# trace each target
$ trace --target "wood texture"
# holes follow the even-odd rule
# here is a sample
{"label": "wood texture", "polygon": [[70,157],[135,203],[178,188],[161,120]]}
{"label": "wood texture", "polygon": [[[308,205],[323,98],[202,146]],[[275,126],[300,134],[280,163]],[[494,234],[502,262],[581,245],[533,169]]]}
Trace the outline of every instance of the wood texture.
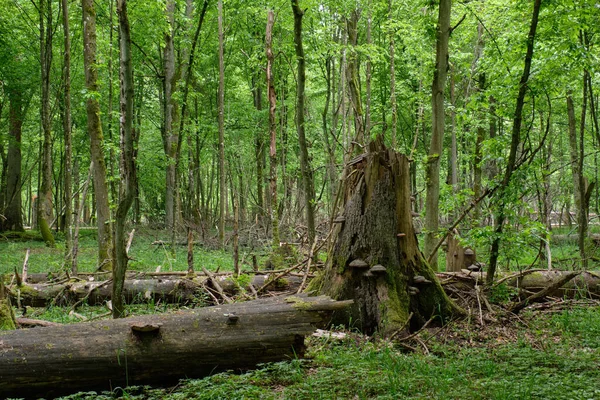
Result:
{"label": "wood texture", "polygon": [[304,351],[304,337],[326,322],[332,310],[344,308],[349,302],[336,302],[324,296],[314,297],[291,296],[272,298],[224,306],[210,307],[175,313],[14,331],[0,334],[0,392],[3,397],[48,397],[81,390],[99,390],[134,384],[151,383],[155,385],[175,383],[179,378],[201,377],[222,370],[251,368],[261,363],[301,357]]}

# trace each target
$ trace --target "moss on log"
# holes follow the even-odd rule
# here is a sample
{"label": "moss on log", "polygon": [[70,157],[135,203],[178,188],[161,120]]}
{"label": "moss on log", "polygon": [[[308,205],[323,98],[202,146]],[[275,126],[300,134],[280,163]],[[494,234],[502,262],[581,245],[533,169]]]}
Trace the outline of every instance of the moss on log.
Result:
{"label": "moss on log", "polygon": [[277,297],[230,305],[203,308],[175,313],[47,327],[0,333],[0,392],[3,397],[49,397],[82,390],[100,390],[129,385],[150,383],[156,385],[174,384],[180,378],[202,377],[218,371],[249,369],[260,363],[303,357],[304,349],[304,337],[325,324],[333,311],[347,306],[347,302],[336,302],[324,296],[317,297],[295,296],[291,297]]}
{"label": "moss on log", "polygon": [[386,148],[380,140],[370,143],[369,152],[353,160],[348,167],[343,189],[343,213],[336,218],[337,222],[324,273],[314,279],[307,290],[327,295],[335,299],[354,299],[354,305],[345,311],[335,314],[335,323],[350,324],[366,333],[379,332],[386,336],[408,325],[415,330],[432,317],[439,316],[442,320],[464,313],[444,292],[434,273],[420,252],[412,220],[409,183],[409,162],[406,157]]}
{"label": "moss on log", "polygon": [[[18,286],[11,289],[10,295],[15,303],[18,297],[21,306],[44,307],[53,303],[59,305],[71,305],[84,299],[88,305],[100,305],[111,299],[112,291],[112,281],[77,281],[78,282],[55,283],[29,283]],[[153,279],[125,279],[123,293],[126,304],[145,302],[150,301],[181,304],[196,303],[201,300],[207,300],[209,296],[206,292],[206,286],[211,287],[211,283],[203,275],[190,279],[157,278]],[[226,295],[234,295],[243,290],[251,293],[250,283],[256,288],[261,287],[270,280],[271,275],[260,275],[248,276],[247,280],[241,279],[235,280],[232,275],[226,276],[221,275],[217,277]],[[282,278],[268,285],[266,289],[274,292],[295,291],[301,285],[302,277],[287,275]]]}

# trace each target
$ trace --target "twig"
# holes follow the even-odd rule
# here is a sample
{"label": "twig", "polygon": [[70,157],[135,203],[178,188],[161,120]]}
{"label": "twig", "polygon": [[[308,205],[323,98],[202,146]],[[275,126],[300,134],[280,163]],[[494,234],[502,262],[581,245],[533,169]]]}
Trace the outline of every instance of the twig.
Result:
{"label": "twig", "polygon": [[405,329],[408,325],[414,314],[411,312],[408,317],[407,319],[401,328],[397,330],[391,335],[389,339],[392,340],[393,340],[394,337]]}
{"label": "twig", "polygon": [[23,265],[21,277],[23,283],[27,281],[28,269],[28,261],[30,253],[30,249],[28,248],[27,247],[25,258]]}
{"label": "twig", "polygon": [[424,353],[425,354],[427,355],[430,354],[430,353],[424,341],[419,338],[420,337],[415,337],[415,340],[423,347]]}
{"label": "twig", "polygon": [[527,269],[529,270],[522,271],[518,273],[510,275],[499,280],[495,282],[493,286],[495,287],[499,285],[504,282],[513,278],[519,278],[535,272],[543,271],[547,271],[544,269]]}
{"label": "twig", "polygon": [[530,303],[545,296],[559,288],[577,276],[581,274],[581,271],[575,271],[565,275],[544,289],[528,297],[524,300],[511,306],[510,311],[516,314]]}
{"label": "twig", "polygon": [[303,279],[297,291],[297,294],[301,293],[304,288],[305,285],[309,274],[311,265],[313,258],[316,245],[318,240],[317,237],[315,237],[308,256],[308,260],[307,265]]}
{"label": "twig", "polygon": [[438,316],[434,315],[417,331],[403,338],[397,339],[400,341],[406,341],[411,339],[415,337],[420,334],[423,330],[427,328],[427,326]]}
{"label": "twig", "polygon": [[135,231],[133,228],[129,235],[126,246],[126,253],[128,256],[130,248],[132,244],[133,239]]}
{"label": "twig", "polygon": [[232,304],[233,302],[224,292],[221,286],[218,282],[218,281],[213,275],[213,274],[204,267],[202,267],[203,272],[208,276],[215,288],[218,292],[221,297],[229,304]]}
{"label": "twig", "polygon": [[490,196],[494,193],[498,186],[491,189],[487,188],[480,197],[471,202],[469,206],[459,217],[453,224],[453,225],[448,228],[431,253],[427,258],[427,262],[430,263],[437,252],[450,233],[452,233],[454,230],[471,211],[474,207],[478,205],[485,197]]}

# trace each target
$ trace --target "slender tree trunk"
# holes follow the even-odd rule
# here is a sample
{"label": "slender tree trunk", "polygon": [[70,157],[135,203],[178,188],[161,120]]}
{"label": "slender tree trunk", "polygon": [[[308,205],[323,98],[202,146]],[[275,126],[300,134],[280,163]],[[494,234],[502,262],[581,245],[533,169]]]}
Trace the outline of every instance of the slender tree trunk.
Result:
{"label": "slender tree trunk", "polygon": [[315,238],[314,191],[314,184],[308,154],[308,147],[305,132],[305,120],[304,116],[305,108],[304,104],[306,76],[304,51],[302,41],[302,19],[304,12],[299,5],[299,0],[291,0],[292,9],[294,16],[294,39],[297,62],[297,88],[296,111],[296,121],[300,152],[300,166],[304,189],[306,215],[308,231],[308,241],[309,245],[313,243]]}
{"label": "slender tree trunk", "polygon": [[[371,126],[371,94],[372,66],[371,57],[367,56],[365,76],[365,112],[364,135],[366,141],[370,140]],[[367,25],[366,40],[367,46],[372,46],[372,8],[370,0],[367,3]]]}
{"label": "slender tree trunk", "polygon": [[168,30],[165,34],[165,45],[163,53],[164,65],[164,122],[163,143],[167,160],[166,171],[165,220],[166,228],[172,232],[175,228],[176,218],[176,166],[177,146],[179,141],[177,127],[176,117],[178,116],[177,107],[177,102],[174,96],[176,90],[177,80],[175,65],[174,32],[175,32],[175,0],[167,0],[166,7],[166,13],[169,24]]}
{"label": "slender tree trunk", "polygon": [[23,94],[19,88],[4,89],[8,91],[9,103],[9,131],[8,150],[6,158],[6,173],[7,177],[4,195],[4,200],[5,204],[0,204],[5,209],[0,209],[0,232],[5,231],[22,231],[23,227],[21,190],[22,186],[22,175],[21,168],[22,162],[21,145],[23,118]]}
{"label": "slender tree trunk", "polygon": [[[94,167],[93,177],[98,233],[98,264],[100,270],[112,270],[112,235],[110,223],[110,214],[106,167],[104,159],[102,126],[100,119],[100,109],[97,97],[93,95],[89,95],[86,100],[87,122],[87,129],[90,137],[91,155]],[[84,59],[85,79],[87,92],[91,94],[98,92],[98,76],[96,56],[96,12],[93,0],[82,0],[84,35],[83,33],[84,47]]]}
{"label": "slender tree trunk", "polygon": [[[329,186],[329,198],[330,212],[334,212],[333,208],[337,190],[337,176],[335,152],[336,147],[334,143],[335,139],[334,133],[337,128],[337,123],[336,118],[337,114],[334,110],[334,117],[332,122],[331,135],[328,125],[328,118],[330,103],[333,103],[335,109],[335,89],[332,84],[334,78],[332,78],[332,71],[335,75],[333,62],[334,58],[332,56],[328,55],[325,61],[325,78],[327,86],[325,104],[322,114],[322,122],[323,136],[326,147],[328,157],[327,160],[327,178]],[[332,93],[333,95],[333,102],[332,99]]]}
{"label": "slender tree trunk", "polygon": [[[390,98],[392,119],[391,128],[391,132],[392,148],[396,149],[397,145],[397,106],[395,88],[396,84],[395,83],[395,29],[390,28],[389,37],[390,75]],[[393,23],[392,12],[393,11],[392,4],[392,0],[388,0],[388,23]]]}
{"label": "slender tree trunk", "polygon": [[[483,118],[484,114],[482,111],[480,114],[481,121],[477,128],[477,133],[475,147],[474,162],[473,160],[474,168],[474,174],[473,197],[474,199],[478,199],[482,194],[483,156],[482,152],[483,142],[485,138],[485,130],[483,124]],[[480,72],[478,87],[480,94],[485,90],[485,74]],[[473,217],[475,224],[480,225],[480,206],[479,204],[475,206]]]}
{"label": "slender tree trunk", "polygon": [[225,204],[227,200],[226,194],[225,169],[224,132],[224,44],[223,21],[223,0],[218,0],[218,36],[219,46],[218,50],[219,66],[218,110],[219,149],[219,184],[220,188],[219,211],[219,241],[221,248],[225,248]]}
{"label": "slender tree trunk", "polygon": [[587,79],[588,71],[584,69],[583,78],[583,90],[579,137],[579,142],[578,171],[580,207],[577,211],[578,221],[578,244],[580,252],[582,269],[587,269],[588,263],[585,246],[588,229],[588,218],[589,206],[588,185],[584,175],[584,170],[585,144],[584,140],[587,109]]}
{"label": "slender tree trunk", "polygon": [[132,130],[134,114],[133,109],[134,92],[133,83],[133,68],[131,56],[131,42],[130,27],[127,12],[127,0],[117,0],[117,11],[119,19],[120,76],[120,147],[121,151],[119,201],[115,217],[114,254],[115,266],[113,270],[113,285],[112,292],[113,318],[120,318],[124,316],[123,286],[128,262],[125,229],[126,218],[133,201],[135,194],[134,182],[135,166],[133,155],[133,141]]}
{"label": "slender tree trunk", "polygon": [[580,155],[576,123],[574,107],[571,89],[567,93],[568,136],[569,137],[570,161],[572,174],[574,203],[578,221],[578,243],[582,262],[585,256],[585,241],[580,241],[582,229],[580,229],[581,217],[584,208],[582,198],[582,193],[581,186],[583,179],[583,173],[581,169],[581,164],[579,158]]}
{"label": "slender tree trunk", "polygon": [[269,212],[272,225],[272,245],[273,249],[279,248],[280,239],[279,236],[279,219],[277,213],[277,162],[276,139],[277,130],[276,111],[276,93],[273,78],[273,73],[272,68],[274,60],[274,56],[272,46],[272,32],[275,18],[273,10],[269,10],[268,15],[265,40],[267,63],[266,73],[267,89],[267,96],[269,100],[269,113],[270,157],[270,195],[271,199],[270,203]]}
{"label": "slender tree trunk", "polygon": [[527,40],[527,47],[524,65],[524,69],[519,84],[519,90],[516,102],[511,138],[511,146],[502,185],[497,196],[499,202],[494,224],[495,236],[491,246],[489,267],[486,279],[486,284],[491,285],[494,281],[499,253],[500,242],[506,217],[505,211],[506,203],[505,195],[516,166],[517,151],[519,146],[521,129],[523,116],[522,115],[525,97],[527,90],[527,85],[530,73],[534,47],[534,43],[538,21],[539,13],[541,4],[541,0],[535,0],[533,8],[532,18]]}
{"label": "slender tree trunk", "polygon": [[436,254],[432,254],[438,240],[440,179],[440,163],[442,151],[445,121],[444,94],[448,69],[448,47],[450,31],[451,0],[440,0],[436,45],[436,65],[432,87],[432,133],[426,168],[427,195],[426,202],[425,234],[424,251],[426,257],[432,260],[431,265],[435,271],[438,267]]}
{"label": "slender tree trunk", "polygon": [[110,175],[109,183],[110,193],[112,201],[117,201],[117,192],[114,167],[115,169],[115,156],[113,136],[113,54],[113,16],[114,0],[108,0],[109,4],[109,13],[108,18],[109,22],[109,52],[107,65],[108,73],[108,105],[107,120],[108,141],[111,145],[109,148],[109,158],[108,160],[109,164],[108,168]]}
{"label": "slender tree trunk", "polygon": [[38,198],[38,225],[43,238],[47,245],[54,248],[54,239],[49,224],[52,219],[52,133],[52,126],[50,104],[50,77],[52,58],[52,4],[51,0],[40,0],[39,4],[40,22],[40,53],[41,75],[41,116],[43,135],[42,168],[40,192]]}
{"label": "slender tree trunk", "polygon": [[365,130],[363,116],[363,110],[360,89],[358,66],[358,55],[356,49],[358,45],[358,30],[359,10],[352,10],[351,17],[347,20],[348,42],[352,47],[347,58],[346,71],[348,86],[354,116],[355,134],[354,138],[351,142],[350,147],[353,150],[358,143],[359,147],[358,153],[362,153],[365,142]]}
{"label": "slender tree trunk", "polygon": [[[264,192],[263,188],[264,182],[264,149],[265,145],[262,131],[260,128],[256,135],[255,140],[256,176],[256,185],[257,195],[256,202],[257,210],[256,214],[261,221],[264,216],[265,211],[264,204]],[[262,112],[262,90],[258,78],[253,78],[253,89],[252,91],[255,109],[261,114]]]}
{"label": "slender tree trunk", "polygon": [[64,142],[65,149],[64,158],[64,187],[65,219],[64,231],[65,235],[65,264],[68,266],[72,265],[72,218],[73,214],[72,201],[72,164],[71,105],[71,71],[70,67],[71,61],[71,47],[69,21],[69,15],[68,0],[62,0],[62,5],[64,40],[64,94],[64,116],[63,120]]}

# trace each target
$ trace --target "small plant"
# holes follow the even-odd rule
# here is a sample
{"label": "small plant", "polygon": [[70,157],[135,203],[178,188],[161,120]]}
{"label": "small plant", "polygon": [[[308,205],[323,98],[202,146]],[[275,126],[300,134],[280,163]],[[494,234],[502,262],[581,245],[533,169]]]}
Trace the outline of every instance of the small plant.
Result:
{"label": "small plant", "polygon": [[501,304],[506,303],[510,301],[518,294],[518,289],[510,286],[505,283],[501,283],[501,284],[494,286],[489,289],[488,296],[489,300],[493,303],[497,304]]}

